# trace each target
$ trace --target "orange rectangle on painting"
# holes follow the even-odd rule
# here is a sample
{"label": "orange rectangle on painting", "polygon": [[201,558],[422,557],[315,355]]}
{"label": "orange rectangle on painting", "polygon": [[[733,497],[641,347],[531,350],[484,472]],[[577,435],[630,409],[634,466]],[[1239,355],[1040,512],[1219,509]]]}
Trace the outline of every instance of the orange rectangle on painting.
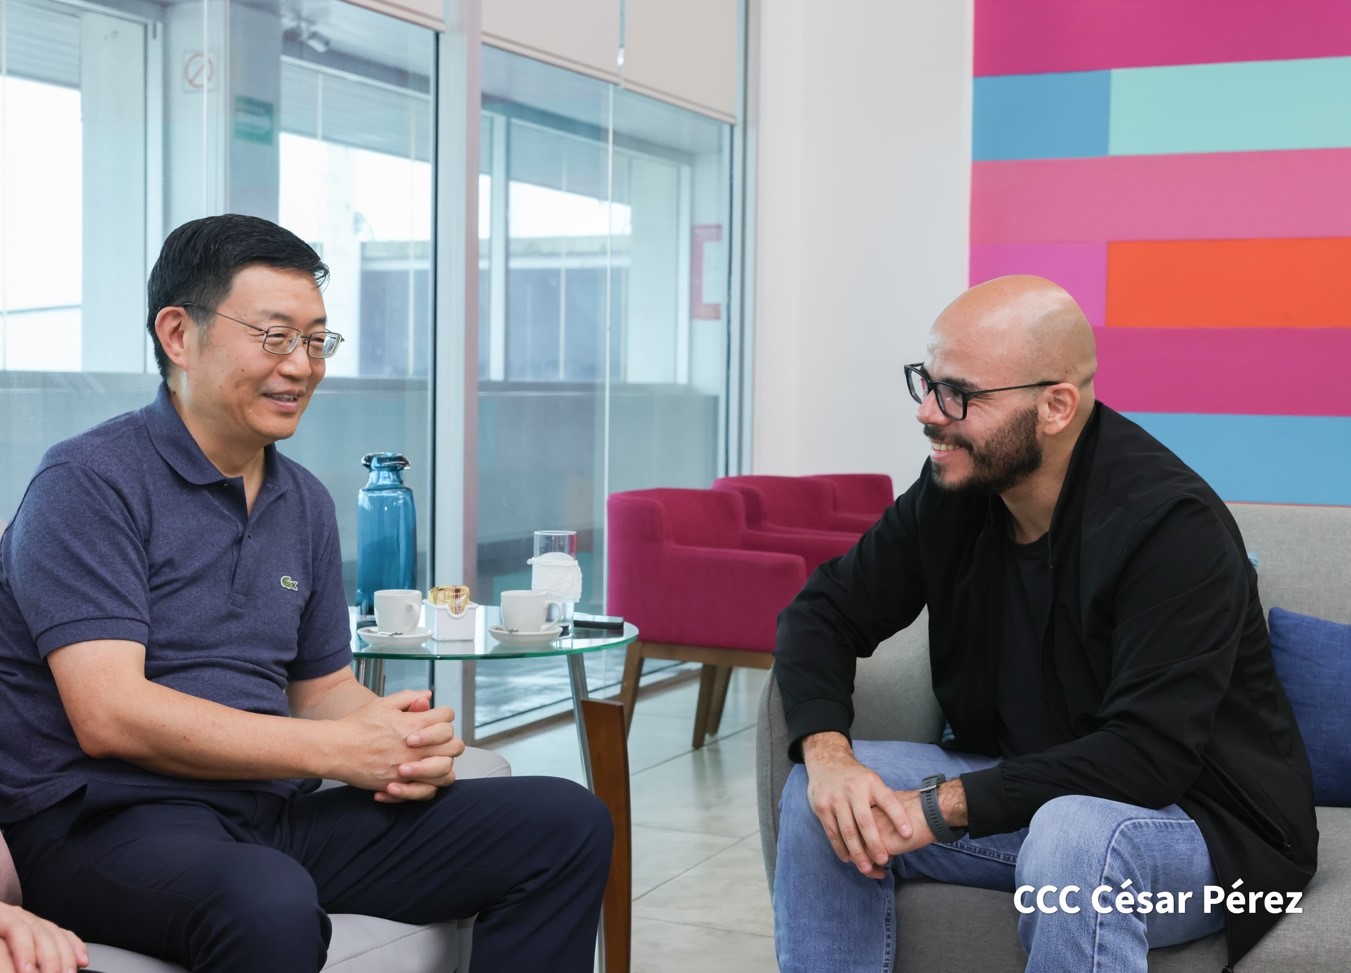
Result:
{"label": "orange rectangle on painting", "polygon": [[1351,305],[1346,286],[1351,272],[1351,238],[1184,241],[1121,241],[1108,244],[1106,324],[1110,327],[1196,328],[1201,327],[1282,327],[1305,328],[1351,327]]}

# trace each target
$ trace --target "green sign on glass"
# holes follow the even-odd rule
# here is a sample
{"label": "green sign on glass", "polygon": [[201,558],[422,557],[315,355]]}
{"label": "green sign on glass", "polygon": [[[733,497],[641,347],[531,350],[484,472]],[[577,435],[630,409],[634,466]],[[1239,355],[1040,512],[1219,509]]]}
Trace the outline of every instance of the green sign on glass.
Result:
{"label": "green sign on glass", "polygon": [[266,145],[273,145],[275,137],[274,103],[243,95],[236,95],[234,99],[233,120],[233,133],[235,139]]}

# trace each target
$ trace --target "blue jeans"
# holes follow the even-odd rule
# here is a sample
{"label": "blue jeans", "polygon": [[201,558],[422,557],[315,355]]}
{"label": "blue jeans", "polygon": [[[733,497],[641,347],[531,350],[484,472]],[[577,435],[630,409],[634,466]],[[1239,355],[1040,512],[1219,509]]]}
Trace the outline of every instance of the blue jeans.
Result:
{"label": "blue jeans", "polygon": [[[1202,888],[1217,883],[1204,839],[1194,821],[1176,806],[1153,810],[1096,798],[1072,795],[1051,800],[1035,813],[1029,827],[1016,832],[929,846],[895,858],[883,879],[865,878],[852,863],[839,861],[807,801],[807,776],[802,766],[795,766],[783,791],[774,896],[776,949],[782,973],[866,971],[888,973],[895,968],[898,917],[895,908],[896,880],[920,878],[1010,892],[1010,905],[1021,904],[1018,933],[1029,958],[1026,969],[1038,973],[1128,973],[1147,970],[1147,949],[1190,941],[1220,930],[1224,923],[1223,909],[1203,910]],[[942,773],[951,778],[1000,763],[998,759],[951,752],[927,743],[856,741],[855,755],[893,790],[916,789],[927,775]],[[1182,911],[1167,913],[1117,910],[1117,897],[1128,879],[1127,892],[1191,894]],[[1048,909],[1037,909],[1036,892],[1012,895],[1021,886],[1056,888],[1042,897]],[[1070,885],[1064,901],[1078,913],[1060,910],[1058,896]]]}

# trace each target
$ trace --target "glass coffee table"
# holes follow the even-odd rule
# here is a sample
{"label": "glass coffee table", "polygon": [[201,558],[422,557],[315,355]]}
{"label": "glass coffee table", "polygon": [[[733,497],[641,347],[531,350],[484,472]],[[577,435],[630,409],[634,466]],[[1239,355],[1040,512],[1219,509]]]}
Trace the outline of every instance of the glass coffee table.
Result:
{"label": "glass coffee table", "polygon": [[[621,871],[631,876],[631,840],[629,836],[627,771],[621,785],[610,784],[597,791],[582,704],[588,697],[584,660],[585,653],[626,646],[638,637],[638,627],[626,622],[621,631],[582,628],[540,646],[510,646],[496,641],[487,629],[500,623],[500,609],[495,606],[477,606],[473,640],[429,640],[415,645],[392,648],[371,646],[356,634],[355,610],[352,614],[352,647],[358,681],[383,696],[385,660],[425,661],[433,671],[437,662],[472,662],[565,656],[569,674],[580,755],[587,786],[611,807],[616,817],[616,849],[620,848],[620,829],[626,835],[622,846],[630,864]],[[602,919],[600,933],[599,971],[629,969],[631,877],[616,885],[613,874],[604,912],[610,919]],[[625,747],[622,728],[617,735],[597,734],[602,750],[596,757],[612,766],[627,767],[627,758],[621,764],[608,761],[613,747]],[[616,785],[622,792],[623,817],[616,811]],[[623,930],[613,937],[608,933],[612,923]],[[611,895],[617,896],[618,909],[608,904]]]}
{"label": "glass coffee table", "polygon": [[626,622],[621,631],[582,628],[545,644],[532,646],[510,646],[499,642],[488,633],[488,627],[500,624],[500,610],[495,606],[478,606],[473,640],[440,641],[429,639],[420,644],[395,648],[370,646],[356,634],[355,615],[353,623],[352,646],[358,681],[378,694],[383,694],[385,660],[409,660],[426,662],[431,665],[437,662],[472,662],[549,657],[565,657],[567,663],[580,751],[587,785],[595,790],[581,702],[588,698],[584,659],[585,654],[628,645],[638,637],[638,627]]}

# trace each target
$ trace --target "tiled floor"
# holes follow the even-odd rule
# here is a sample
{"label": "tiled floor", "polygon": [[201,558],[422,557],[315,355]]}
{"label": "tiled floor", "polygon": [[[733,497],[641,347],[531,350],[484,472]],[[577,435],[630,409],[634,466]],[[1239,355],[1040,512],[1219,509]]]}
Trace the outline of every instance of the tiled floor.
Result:
{"label": "tiled floor", "polygon": [[[760,851],[754,789],[755,759],[754,709],[766,672],[736,670],[719,734],[698,751],[690,749],[697,681],[647,692],[639,698],[629,741],[634,860],[633,973],[700,970],[704,973],[771,973],[776,970],[772,936],[772,915]],[[514,775],[551,774],[582,780],[575,728],[569,723],[505,743],[487,745],[511,761]]]}

